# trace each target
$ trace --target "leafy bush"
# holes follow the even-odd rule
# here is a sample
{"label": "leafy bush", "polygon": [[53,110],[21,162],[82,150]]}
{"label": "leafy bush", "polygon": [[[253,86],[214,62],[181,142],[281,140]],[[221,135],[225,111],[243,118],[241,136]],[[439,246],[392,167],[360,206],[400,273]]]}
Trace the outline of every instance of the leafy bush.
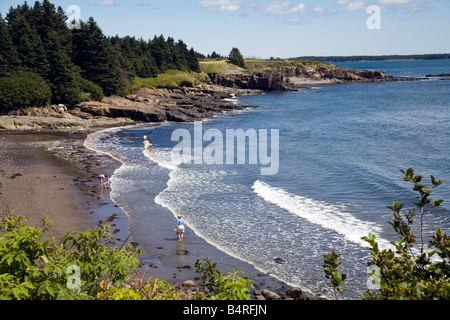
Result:
{"label": "leafy bush", "polygon": [[81,91],[86,94],[83,99],[88,101],[91,100],[100,101],[102,100],[104,96],[102,88],[98,85],[94,83],[79,76],[78,81]]}
{"label": "leafy bush", "polygon": [[48,84],[42,77],[33,72],[25,70],[19,70],[9,76],[0,78],[0,112],[5,112],[18,109],[20,108],[45,106],[49,104],[52,96],[52,93]]}
{"label": "leafy bush", "polygon": [[126,280],[129,274],[139,263],[137,256],[140,251],[125,243],[122,248],[108,247],[102,244],[102,240],[111,236],[108,232],[111,226],[103,226],[81,232],[69,232],[57,245],[53,236],[48,240],[43,240],[50,230],[52,223],[45,218],[41,228],[27,226],[24,222],[28,219],[18,214],[9,213],[0,221],[0,299],[19,299],[42,300],[65,299],[95,299],[102,284],[109,284],[122,285]]}
{"label": "leafy bush", "polygon": [[[370,253],[372,260],[369,264],[378,270],[379,290],[368,290],[362,294],[363,298],[368,300],[375,299],[409,299],[413,300],[420,299],[434,300],[439,299],[450,299],[450,236],[447,236],[439,227],[429,243],[430,247],[426,248],[424,243],[423,226],[424,209],[429,206],[436,207],[444,201],[440,199],[432,200],[429,197],[434,189],[444,182],[430,176],[433,187],[429,187],[422,183],[422,176],[416,175],[410,167],[407,171],[403,171],[403,180],[413,183],[413,190],[419,193],[416,206],[419,210],[421,223],[420,228],[421,237],[420,250],[415,249],[416,237],[411,229],[416,213],[416,208],[409,209],[406,215],[402,213],[403,205],[393,202],[388,208],[393,211],[393,218],[391,224],[399,237],[397,242],[392,242],[396,250],[380,249],[374,235],[370,234],[362,239],[371,244]],[[437,254],[438,258],[432,259]]]}
{"label": "leafy bush", "polygon": [[202,274],[201,278],[203,279],[204,285],[208,288],[211,293],[208,297],[213,300],[249,300],[249,289],[252,285],[252,280],[237,276],[238,273],[243,273],[241,269],[237,268],[227,276],[223,276],[221,271],[216,270],[217,263],[213,263],[209,258],[204,258],[204,265],[198,258],[195,264],[196,271]]}

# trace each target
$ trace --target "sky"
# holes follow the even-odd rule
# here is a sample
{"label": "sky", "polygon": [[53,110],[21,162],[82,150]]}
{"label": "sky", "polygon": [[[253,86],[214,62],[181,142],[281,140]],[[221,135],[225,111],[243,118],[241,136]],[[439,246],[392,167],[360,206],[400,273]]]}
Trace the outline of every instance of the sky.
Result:
{"label": "sky", "polygon": [[[188,46],[206,55],[214,51],[227,56],[233,47],[237,47],[246,58],[286,58],[304,56],[328,56],[413,54],[450,53],[450,0],[241,0],[49,0],[54,4],[63,8],[69,16],[77,14],[84,21],[93,16],[106,36],[133,36],[147,40],[159,35],[183,40]],[[0,12],[4,18],[10,7],[23,4],[24,0],[0,0]],[[77,12],[67,10],[74,6],[78,8]],[[31,6],[36,1],[32,0],[27,2]]]}

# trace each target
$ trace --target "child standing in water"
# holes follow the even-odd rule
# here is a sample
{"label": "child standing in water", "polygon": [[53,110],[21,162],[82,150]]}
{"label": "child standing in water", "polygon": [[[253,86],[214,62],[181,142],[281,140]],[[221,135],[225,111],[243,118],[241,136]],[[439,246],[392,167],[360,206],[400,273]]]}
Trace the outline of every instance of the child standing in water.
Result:
{"label": "child standing in water", "polygon": [[183,239],[183,235],[185,227],[185,223],[181,216],[182,215],[178,215],[177,219],[177,223],[175,229],[178,237],[178,241],[184,240]]}

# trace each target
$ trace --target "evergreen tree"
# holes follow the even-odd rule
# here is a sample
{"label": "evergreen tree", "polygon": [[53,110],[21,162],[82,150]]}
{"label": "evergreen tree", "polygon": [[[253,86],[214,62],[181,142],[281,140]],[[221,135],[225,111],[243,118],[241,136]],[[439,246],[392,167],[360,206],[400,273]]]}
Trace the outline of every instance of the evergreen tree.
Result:
{"label": "evergreen tree", "polygon": [[24,16],[19,16],[9,21],[11,39],[17,51],[19,60],[21,61],[22,66],[30,69],[44,78],[46,78],[49,72],[50,66],[48,63],[42,42],[35,29],[31,28]]}
{"label": "evergreen tree", "polygon": [[120,69],[119,60],[110,42],[105,36],[93,18],[92,17],[86,22],[82,22],[80,29],[73,30],[73,62],[77,65],[81,67],[83,77],[99,85],[103,90],[106,95],[118,94],[124,91],[124,84],[122,81],[122,73]]}
{"label": "evergreen tree", "polygon": [[52,103],[63,103],[73,105],[81,101],[81,92],[76,81],[76,74],[74,70],[74,66],[66,52],[62,46],[60,38],[56,31],[49,31],[48,36],[48,46],[53,49],[47,52],[48,61],[52,67],[47,78],[51,81],[52,97]]}
{"label": "evergreen tree", "polygon": [[228,62],[243,68],[245,68],[245,65],[243,57],[238,48],[234,47],[233,47],[228,57]]}
{"label": "evergreen tree", "polygon": [[11,71],[18,67],[20,63],[18,57],[17,52],[12,42],[7,26],[6,22],[0,14],[0,77],[7,75]]}
{"label": "evergreen tree", "polygon": [[71,51],[71,32],[66,23],[67,19],[64,10],[60,7],[57,8],[47,0],[43,0],[42,4],[36,1],[34,6],[31,10],[32,13],[28,20],[29,25],[35,28],[38,34],[41,38],[43,42],[44,48],[48,51],[51,47],[49,49],[47,42],[49,31],[56,32],[62,47],[69,55]]}
{"label": "evergreen tree", "polygon": [[194,72],[199,72],[201,71],[197,55],[193,48],[191,48],[189,52],[188,58],[189,64],[189,69]]}
{"label": "evergreen tree", "polygon": [[173,62],[172,53],[168,44],[165,39],[163,35],[158,36],[160,37],[155,36],[152,42],[152,54],[154,57],[157,66],[160,72],[163,73],[170,69],[175,69]]}

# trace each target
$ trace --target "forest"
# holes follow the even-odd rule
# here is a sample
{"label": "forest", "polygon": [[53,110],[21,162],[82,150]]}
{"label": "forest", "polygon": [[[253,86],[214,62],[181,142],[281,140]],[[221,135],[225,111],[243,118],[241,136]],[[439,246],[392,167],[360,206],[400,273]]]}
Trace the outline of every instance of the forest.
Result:
{"label": "forest", "polygon": [[44,0],[31,6],[26,3],[15,8],[11,7],[6,15],[0,14],[0,113],[31,106],[44,106],[50,104],[65,104],[70,106],[86,100],[101,100],[104,95],[124,95],[130,91],[130,82],[135,77],[154,77],[171,69],[196,72],[200,71],[198,54],[181,40],[176,41],[172,38],[161,35],[148,40],[128,36],[122,37],[107,37],[92,16],[86,21],[81,21],[79,28],[68,28],[67,17],[62,7],[57,7],[48,0]]}

